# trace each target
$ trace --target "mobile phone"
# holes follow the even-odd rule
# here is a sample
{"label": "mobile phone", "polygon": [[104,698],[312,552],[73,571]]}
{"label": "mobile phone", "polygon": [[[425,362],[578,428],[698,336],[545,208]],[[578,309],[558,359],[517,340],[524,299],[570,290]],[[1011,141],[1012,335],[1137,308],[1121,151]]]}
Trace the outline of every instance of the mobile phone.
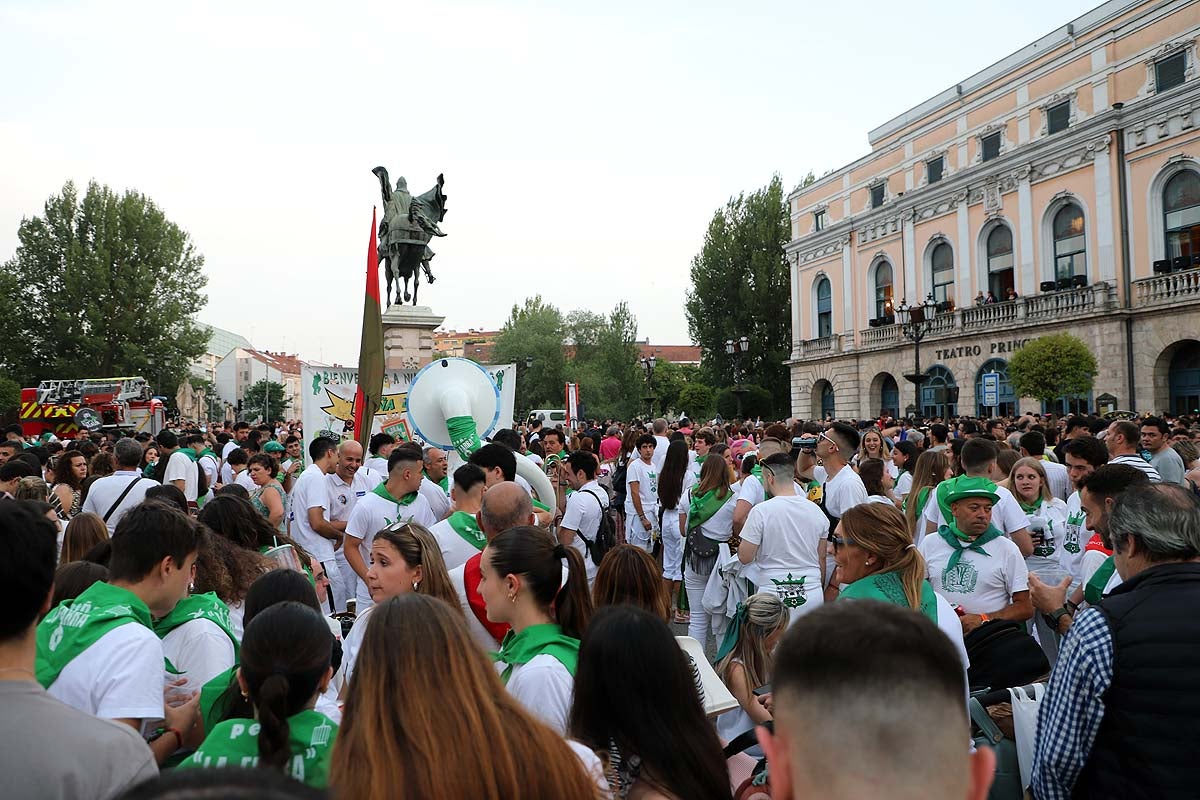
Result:
{"label": "mobile phone", "polygon": [[756,696],[761,696],[772,693],[772,688],[771,684],[765,684],[754,689],[753,690],[753,694]]}

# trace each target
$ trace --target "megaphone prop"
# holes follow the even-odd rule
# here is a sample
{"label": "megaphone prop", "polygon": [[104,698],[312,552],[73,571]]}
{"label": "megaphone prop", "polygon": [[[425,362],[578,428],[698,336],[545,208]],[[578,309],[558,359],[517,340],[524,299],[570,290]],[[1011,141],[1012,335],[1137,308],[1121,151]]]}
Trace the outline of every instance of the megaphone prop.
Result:
{"label": "megaphone prop", "polygon": [[[501,409],[501,391],[489,373],[479,363],[463,358],[452,357],[437,359],[423,367],[412,380],[408,389],[406,415],[412,432],[430,445],[457,454],[465,461],[482,445],[482,437],[490,436],[496,428]],[[555,496],[554,489],[546,475],[530,460],[517,453],[517,473],[531,485],[542,502],[553,504]]]}
{"label": "megaphone prop", "polygon": [[93,408],[86,406],[78,408],[74,415],[75,424],[82,429],[92,432],[100,430],[103,426],[103,422],[100,414]]}

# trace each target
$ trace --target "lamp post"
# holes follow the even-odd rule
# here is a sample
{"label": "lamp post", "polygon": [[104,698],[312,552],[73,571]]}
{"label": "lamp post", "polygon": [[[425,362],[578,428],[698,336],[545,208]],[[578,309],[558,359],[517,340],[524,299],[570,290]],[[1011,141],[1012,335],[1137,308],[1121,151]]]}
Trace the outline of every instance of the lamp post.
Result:
{"label": "lamp post", "polygon": [[743,416],[743,396],[746,391],[742,386],[742,379],[741,360],[744,354],[749,350],[750,344],[747,336],[743,336],[736,340],[725,340],[725,351],[731,358],[733,363],[734,391],[736,401],[736,417],[740,420]]}
{"label": "lamp post", "polygon": [[[517,368],[517,390],[522,392],[523,398],[527,400],[529,396],[528,390],[522,388],[534,363],[534,359],[531,355],[524,358],[524,373],[522,373],[520,367],[521,365],[518,361]],[[528,411],[531,409],[525,409]]]}
{"label": "lamp post", "polygon": [[920,364],[920,343],[930,331],[937,312],[937,303],[930,293],[922,304],[910,307],[904,299],[896,309],[897,321],[904,335],[914,343],[914,372],[904,376],[913,384],[918,394],[922,384],[929,377],[922,372]]}
{"label": "lamp post", "polygon": [[653,417],[653,404],[656,398],[653,394],[652,382],[654,370],[656,366],[656,357],[652,355],[648,357],[643,357],[640,362],[645,372],[646,380],[646,395],[643,399],[647,405],[647,412],[649,416]]}

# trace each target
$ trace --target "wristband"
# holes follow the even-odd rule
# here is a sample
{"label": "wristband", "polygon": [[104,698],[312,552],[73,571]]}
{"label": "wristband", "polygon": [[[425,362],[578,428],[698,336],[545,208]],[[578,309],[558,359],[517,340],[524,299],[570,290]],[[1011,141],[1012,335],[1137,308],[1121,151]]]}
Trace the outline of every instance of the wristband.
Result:
{"label": "wristband", "polygon": [[981,623],[985,623],[990,621],[989,615],[985,613],[982,613],[978,615],[980,617]]}
{"label": "wristband", "polygon": [[1064,607],[1071,616],[1072,616],[1078,611],[1079,605],[1071,600],[1067,600],[1064,604],[1063,609]]}

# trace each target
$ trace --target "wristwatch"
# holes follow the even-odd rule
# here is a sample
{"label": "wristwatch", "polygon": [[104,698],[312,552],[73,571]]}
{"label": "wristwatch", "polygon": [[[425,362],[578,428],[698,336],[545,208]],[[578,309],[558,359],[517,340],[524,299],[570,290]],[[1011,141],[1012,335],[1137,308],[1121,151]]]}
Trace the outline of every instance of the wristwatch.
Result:
{"label": "wristwatch", "polygon": [[1061,619],[1065,617],[1073,617],[1072,612],[1067,607],[1063,606],[1048,614],[1043,614],[1043,620],[1051,630],[1057,632]]}

